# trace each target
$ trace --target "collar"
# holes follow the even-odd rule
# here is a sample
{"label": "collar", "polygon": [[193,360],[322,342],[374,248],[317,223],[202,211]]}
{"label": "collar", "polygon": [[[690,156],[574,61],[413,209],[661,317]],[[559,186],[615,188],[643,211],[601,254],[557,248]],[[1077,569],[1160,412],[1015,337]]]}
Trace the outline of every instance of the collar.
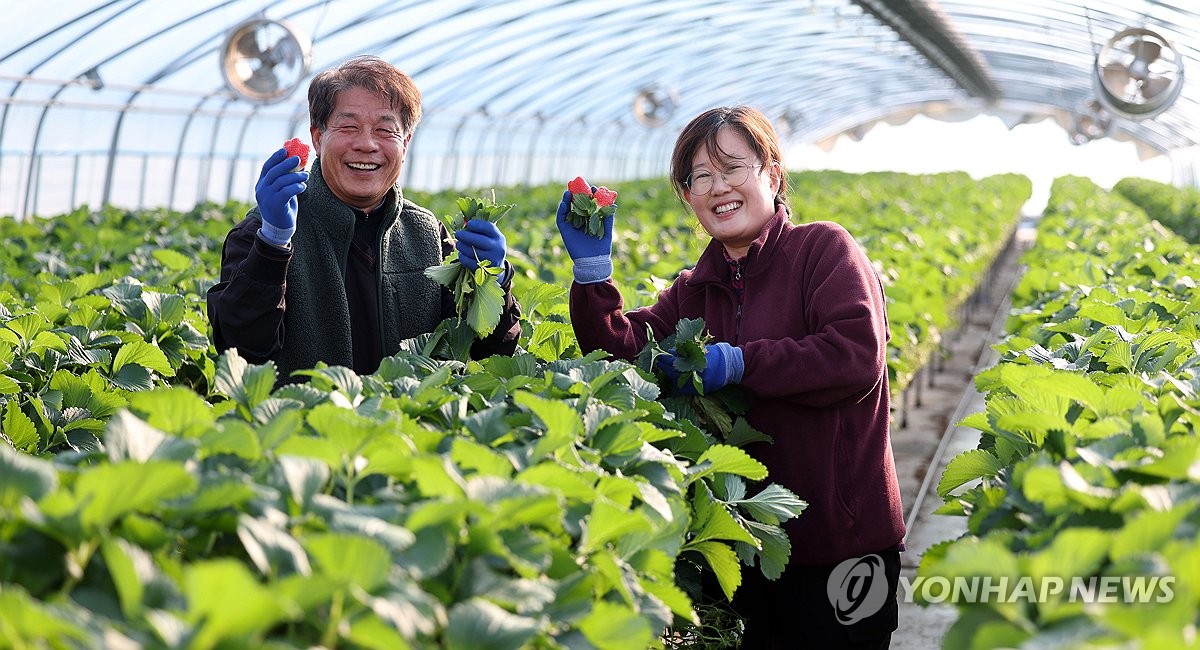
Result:
{"label": "collar", "polygon": [[[777,243],[790,225],[790,212],[787,206],[779,206],[775,214],[764,225],[759,234],[749,247],[747,255],[740,260],[745,277],[760,273],[769,266],[768,262],[778,248]],[[731,267],[723,244],[713,238],[704,250],[686,282],[688,286],[708,282],[718,282],[727,283],[730,277]]]}

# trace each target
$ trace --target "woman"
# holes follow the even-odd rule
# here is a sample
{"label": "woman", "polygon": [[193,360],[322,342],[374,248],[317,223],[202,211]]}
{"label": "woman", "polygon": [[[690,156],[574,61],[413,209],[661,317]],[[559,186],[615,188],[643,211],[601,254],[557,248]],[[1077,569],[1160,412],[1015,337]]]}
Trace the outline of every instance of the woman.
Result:
{"label": "woman", "polygon": [[[680,318],[702,318],[715,342],[707,347],[702,383],[705,393],[739,383],[749,401],[748,422],[775,440],[746,448],[770,470],[769,480],[784,485],[810,504],[803,514],[786,525],[792,546],[789,567],[778,581],[767,581],[758,570],[747,570],[733,606],[746,620],[744,648],[861,648],[887,648],[897,621],[896,597],[904,524],[889,435],[890,404],[886,363],[889,334],[882,287],[870,262],[845,228],[830,222],[790,224],[786,195],[787,179],[776,134],[767,117],[751,107],[712,108],[692,120],[677,138],[671,162],[671,180],[677,194],[691,209],[712,239],[692,270],[684,270],[654,305],[624,313],[621,295],[611,279],[612,218],[602,239],[592,238],[564,221],[571,194],[566,192],[557,219],[564,243],[575,264],[569,305],[574,330],[584,353],[600,348],[621,359],[633,359],[645,345],[648,325],[658,340],[673,333]],[[867,589],[861,580],[875,577],[875,589]]]}

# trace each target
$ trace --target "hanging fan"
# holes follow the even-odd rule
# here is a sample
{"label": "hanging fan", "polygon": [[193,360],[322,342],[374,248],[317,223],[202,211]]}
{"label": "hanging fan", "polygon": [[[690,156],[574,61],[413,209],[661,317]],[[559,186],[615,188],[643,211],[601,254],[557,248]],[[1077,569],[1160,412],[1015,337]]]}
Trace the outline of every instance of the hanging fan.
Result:
{"label": "hanging fan", "polygon": [[311,65],[311,41],[286,22],[254,17],[234,27],[228,34],[221,52],[221,68],[226,81],[230,88],[245,99],[259,103],[272,103],[288,97],[306,77]]}
{"label": "hanging fan", "polygon": [[776,121],[776,126],[777,130],[781,136],[786,137],[798,132],[801,126],[806,120],[804,114],[797,109],[791,108],[787,108],[781,113]]}
{"label": "hanging fan", "polygon": [[1097,97],[1107,110],[1124,117],[1136,120],[1150,118],[1166,110],[1179,97],[1184,79],[1183,56],[1164,37],[1153,31],[1142,28],[1128,28],[1116,33],[1101,49],[1095,58],[1093,80]]}
{"label": "hanging fan", "polygon": [[635,97],[632,108],[635,119],[646,127],[660,127],[668,121],[676,109],[679,103],[678,96],[673,92],[656,84],[642,88]]}
{"label": "hanging fan", "polygon": [[1096,98],[1092,98],[1083,102],[1072,114],[1071,130],[1069,135],[1071,143],[1081,145],[1093,140],[1105,137],[1111,133],[1113,125],[1111,116]]}

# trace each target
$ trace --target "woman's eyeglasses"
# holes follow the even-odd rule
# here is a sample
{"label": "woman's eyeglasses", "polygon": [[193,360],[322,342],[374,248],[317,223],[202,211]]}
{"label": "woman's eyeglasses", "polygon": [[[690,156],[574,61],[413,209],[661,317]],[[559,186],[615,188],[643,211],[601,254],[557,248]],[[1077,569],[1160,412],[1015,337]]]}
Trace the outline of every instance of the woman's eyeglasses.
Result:
{"label": "woman's eyeglasses", "polygon": [[[716,175],[708,171],[701,171],[690,174],[683,182],[689,193],[699,196],[708,194],[712,190]],[[731,188],[740,186],[748,180],[751,169],[763,168],[763,164],[747,165],[735,163],[719,174],[724,183]]]}

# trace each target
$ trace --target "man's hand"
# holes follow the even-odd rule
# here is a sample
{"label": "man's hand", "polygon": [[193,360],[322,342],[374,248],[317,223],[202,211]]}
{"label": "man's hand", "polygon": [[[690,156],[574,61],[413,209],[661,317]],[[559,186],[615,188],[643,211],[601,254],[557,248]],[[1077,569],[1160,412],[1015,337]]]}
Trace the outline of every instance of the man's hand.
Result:
{"label": "man's hand", "polygon": [[298,208],[297,195],[305,191],[309,173],[304,171],[295,171],[301,162],[298,156],[288,156],[285,148],[280,148],[264,163],[255,190],[255,194],[262,223],[259,234],[265,241],[280,247],[287,247],[295,231]]}
{"label": "man's hand", "polygon": [[[463,228],[455,232],[456,248],[459,254],[459,262],[472,271],[478,269],[480,261],[487,260],[492,268],[503,271],[506,252],[506,239],[494,223],[481,219],[470,219]],[[504,281],[502,274],[497,276],[498,281]]]}

